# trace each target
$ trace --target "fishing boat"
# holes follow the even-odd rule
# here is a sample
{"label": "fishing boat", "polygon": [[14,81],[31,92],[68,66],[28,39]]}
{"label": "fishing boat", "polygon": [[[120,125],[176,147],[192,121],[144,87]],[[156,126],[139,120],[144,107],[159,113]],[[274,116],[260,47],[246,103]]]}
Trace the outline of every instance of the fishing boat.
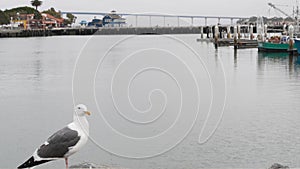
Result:
{"label": "fishing boat", "polygon": [[268,27],[265,23],[264,25],[264,21],[262,17],[258,17],[257,20],[257,29],[258,37],[257,35],[258,45],[258,51],[261,52],[289,52],[293,51],[293,39],[289,39],[293,37],[293,35],[294,29],[292,25],[290,27],[289,25],[289,29],[288,33],[285,29],[285,26],[283,26],[284,29],[282,35],[278,36],[276,36],[268,37]]}
{"label": "fishing boat", "polygon": [[296,49],[297,47],[297,51],[299,55],[300,53],[300,39],[294,39],[295,45],[294,43],[295,47]]}
{"label": "fishing boat", "polygon": [[261,18],[261,22],[260,20],[257,25],[258,27],[258,33],[260,38],[258,38],[258,51],[261,52],[285,52],[292,53],[296,52],[296,49],[294,49],[293,41],[294,40],[289,38],[292,37],[293,37],[293,33],[294,29],[293,26],[289,26],[289,36],[286,35],[287,33],[282,34],[281,36],[277,36],[267,37],[267,25],[263,25],[263,22]]}
{"label": "fishing boat", "polygon": [[290,52],[290,45],[287,43],[281,43],[265,42],[258,42],[258,51],[269,52]]}
{"label": "fishing boat", "polygon": [[295,11],[292,12],[296,12],[296,16],[295,18],[287,14],[282,10],[281,10],[271,3],[268,3],[268,5],[282,13],[288,17],[293,18],[291,19],[295,22],[293,25],[289,25],[287,31],[286,29],[286,25],[283,26],[283,31],[281,37],[279,36],[268,38],[267,37],[267,27],[264,23],[262,18],[258,18],[257,23],[257,27],[259,35],[262,37],[259,41],[258,44],[258,51],[273,52],[286,52],[292,54],[296,54],[300,52],[300,39],[298,40],[294,39],[294,35],[299,33],[299,22],[298,18],[299,12],[298,4]]}

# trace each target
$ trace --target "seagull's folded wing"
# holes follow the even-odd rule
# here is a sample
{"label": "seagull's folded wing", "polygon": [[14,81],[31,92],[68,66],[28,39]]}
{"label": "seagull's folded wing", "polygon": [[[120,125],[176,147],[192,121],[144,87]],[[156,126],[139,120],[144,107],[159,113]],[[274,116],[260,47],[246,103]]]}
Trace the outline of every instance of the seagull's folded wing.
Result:
{"label": "seagull's folded wing", "polygon": [[70,148],[76,145],[80,139],[80,137],[78,134],[78,132],[67,127],[64,128],[58,131],[48,138],[47,142],[40,146],[37,151],[37,155],[42,158],[62,158],[68,152]]}

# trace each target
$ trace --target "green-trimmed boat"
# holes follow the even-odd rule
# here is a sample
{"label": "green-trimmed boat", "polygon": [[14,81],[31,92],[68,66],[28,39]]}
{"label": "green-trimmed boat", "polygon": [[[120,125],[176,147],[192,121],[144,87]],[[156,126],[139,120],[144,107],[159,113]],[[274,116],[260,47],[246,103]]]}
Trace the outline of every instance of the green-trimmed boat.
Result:
{"label": "green-trimmed boat", "polygon": [[289,52],[289,44],[287,43],[280,43],[264,42],[258,42],[258,51],[273,52]]}

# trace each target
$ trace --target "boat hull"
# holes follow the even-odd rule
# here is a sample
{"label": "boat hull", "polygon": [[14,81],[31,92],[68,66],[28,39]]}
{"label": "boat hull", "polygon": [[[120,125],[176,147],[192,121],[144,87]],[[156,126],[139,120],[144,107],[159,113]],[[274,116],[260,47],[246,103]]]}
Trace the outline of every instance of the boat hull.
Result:
{"label": "boat hull", "polygon": [[289,44],[284,44],[265,42],[258,42],[258,51],[269,52],[289,52]]}
{"label": "boat hull", "polygon": [[298,54],[300,54],[300,39],[294,39],[295,43],[295,46],[297,49]]}

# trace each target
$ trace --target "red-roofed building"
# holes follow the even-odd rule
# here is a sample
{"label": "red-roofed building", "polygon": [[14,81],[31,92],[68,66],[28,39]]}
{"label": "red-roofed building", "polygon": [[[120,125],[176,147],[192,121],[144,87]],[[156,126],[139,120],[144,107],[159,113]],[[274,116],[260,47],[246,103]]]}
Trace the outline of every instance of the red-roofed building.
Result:
{"label": "red-roofed building", "polygon": [[62,18],[57,18],[49,14],[43,13],[42,14],[42,18],[43,16],[42,23],[45,28],[60,27],[64,26],[63,25],[64,19]]}
{"label": "red-roofed building", "polygon": [[57,18],[49,14],[43,13],[41,14],[43,19],[34,19],[34,14],[20,14],[14,18],[14,23],[18,24],[20,26],[18,27],[22,27],[25,29],[46,29],[51,28],[62,27],[64,22],[64,19],[62,18]]}

